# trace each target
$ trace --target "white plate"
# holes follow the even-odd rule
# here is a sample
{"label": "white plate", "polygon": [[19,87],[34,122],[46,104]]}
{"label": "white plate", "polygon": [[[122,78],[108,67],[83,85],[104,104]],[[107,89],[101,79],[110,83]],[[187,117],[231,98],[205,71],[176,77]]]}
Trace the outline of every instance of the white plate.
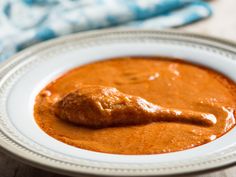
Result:
{"label": "white plate", "polygon": [[134,30],[126,31],[117,31],[113,30],[88,33],[84,33],[46,42],[26,50],[18,54],[3,65],[0,70],[0,144],[3,149],[22,160],[34,166],[70,175],[75,175],[79,173],[118,176],[142,176],[153,175],[157,176],[190,173],[225,167],[231,165],[236,162],[236,128],[234,128],[224,136],[210,143],[188,150],[166,154],[154,155],[116,155],[94,152],[73,147],[56,140],[49,136],[40,129],[35,122],[33,115],[33,109],[35,97],[40,90],[49,82],[70,69],[86,63],[111,57],[140,55],[145,56],[154,56],[158,55],[165,56],[182,58],[185,60],[212,68],[223,73],[236,82],[236,45],[222,40],[187,34],[173,32],[155,31],[138,31]]}

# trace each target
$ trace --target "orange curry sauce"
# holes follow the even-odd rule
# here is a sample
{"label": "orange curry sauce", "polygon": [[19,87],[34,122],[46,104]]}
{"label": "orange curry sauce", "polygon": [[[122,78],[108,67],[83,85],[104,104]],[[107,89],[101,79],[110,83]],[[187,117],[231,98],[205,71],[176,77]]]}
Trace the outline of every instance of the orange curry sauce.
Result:
{"label": "orange curry sauce", "polygon": [[[92,63],[75,68],[49,84],[39,93],[36,99],[34,110],[34,114],[37,124],[49,135],[64,143],[84,149],[101,152],[117,154],[155,154],[179,151],[195,147],[209,142],[221,136],[231,129],[235,125],[236,109],[236,84],[224,76],[216,72],[209,69],[177,60],[171,60],[159,57],[125,57],[101,61]],[[164,107],[204,112],[214,114],[217,119],[217,123],[212,126],[205,126],[197,125],[181,122],[157,122],[141,125],[125,126],[96,129],[87,128],[69,123],[56,117],[52,108],[55,103],[70,92],[76,89],[80,84],[101,85],[114,87],[123,92],[128,94],[142,97],[150,102]]]}

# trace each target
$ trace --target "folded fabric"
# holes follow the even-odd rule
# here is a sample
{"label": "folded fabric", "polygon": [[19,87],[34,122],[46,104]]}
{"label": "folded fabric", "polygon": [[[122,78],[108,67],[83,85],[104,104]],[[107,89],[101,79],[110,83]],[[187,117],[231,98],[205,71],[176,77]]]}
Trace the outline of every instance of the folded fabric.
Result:
{"label": "folded fabric", "polygon": [[208,3],[200,0],[5,0],[1,6],[0,13],[0,61],[5,60],[18,51],[39,42],[72,33],[83,31],[108,27],[129,27],[155,29],[159,29],[175,27],[185,25],[210,16],[212,11]]}

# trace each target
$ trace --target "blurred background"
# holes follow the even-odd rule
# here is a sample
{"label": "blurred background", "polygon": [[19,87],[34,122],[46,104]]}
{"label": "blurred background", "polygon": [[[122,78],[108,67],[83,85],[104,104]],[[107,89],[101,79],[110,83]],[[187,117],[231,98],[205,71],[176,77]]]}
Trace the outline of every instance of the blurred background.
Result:
{"label": "blurred background", "polygon": [[[5,61],[11,56],[25,48],[44,41],[74,33],[105,28],[120,28],[157,29],[170,29],[178,31],[184,31],[227,39],[236,42],[236,0],[213,0],[209,1],[191,0],[0,0],[0,61]],[[28,177],[32,176],[43,177],[63,177],[63,176],[48,172],[28,166],[9,157],[3,153],[0,153],[0,177]],[[199,176],[204,177],[236,177],[236,167],[233,168]]]}
{"label": "blurred background", "polygon": [[187,31],[224,38],[232,40],[236,40],[236,34],[234,31],[236,28],[235,12],[236,0],[0,0],[0,61],[5,60],[19,51],[25,48],[49,39],[65,36],[69,34],[106,28],[125,28],[148,29],[154,30],[161,29],[172,29],[180,31]]}
{"label": "blurred background", "polygon": [[235,41],[236,43],[236,32],[235,34],[236,26],[236,9],[235,11],[236,4],[236,0],[210,0],[212,1],[208,1],[211,5],[213,10],[213,14],[212,17],[204,21],[202,21],[198,23],[192,24],[185,27],[178,29],[181,31],[187,31],[202,34],[209,35]]}

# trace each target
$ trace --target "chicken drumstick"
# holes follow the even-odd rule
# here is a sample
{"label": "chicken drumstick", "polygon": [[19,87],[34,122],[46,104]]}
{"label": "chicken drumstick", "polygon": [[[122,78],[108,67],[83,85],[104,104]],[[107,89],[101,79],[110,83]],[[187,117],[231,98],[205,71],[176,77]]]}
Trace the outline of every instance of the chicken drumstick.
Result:
{"label": "chicken drumstick", "polygon": [[180,122],[196,124],[196,125],[211,126],[215,124],[217,120],[215,116],[212,114],[187,110],[181,110],[170,108],[165,108],[151,103],[142,98],[137,96],[133,96],[123,93],[112,87],[108,87],[95,85],[84,85],[77,90],[68,94],[63,98],[55,104],[55,114],[60,118],[79,125],[88,127],[93,128],[101,128],[113,126],[120,126],[131,125],[144,124],[152,122],[159,122],[163,121],[172,122]]}

